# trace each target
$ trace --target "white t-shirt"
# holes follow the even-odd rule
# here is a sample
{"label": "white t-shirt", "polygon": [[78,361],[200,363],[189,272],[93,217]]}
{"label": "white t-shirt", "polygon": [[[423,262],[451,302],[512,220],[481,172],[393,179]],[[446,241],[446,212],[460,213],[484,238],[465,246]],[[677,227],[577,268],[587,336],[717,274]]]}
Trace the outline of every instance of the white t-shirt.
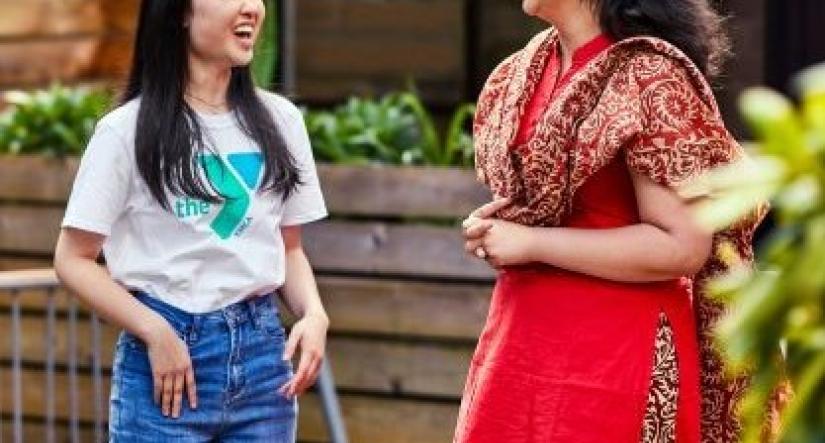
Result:
{"label": "white t-shirt", "polygon": [[135,160],[134,143],[139,100],[134,100],[113,111],[100,120],[84,154],[75,180],[62,225],[108,236],[103,248],[111,276],[126,288],[144,291],[187,312],[200,313],[222,308],[251,296],[260,295],[279,289],[285,278],[285,253],[280,227],[308,223],[325,217],[327,213],[318,180],[309,140],[300,111],[289,101],[277,95],[261,91],[260,96],[271,113],[299,169],[302,184],[285,202],[271,191],[258,192],[263,174],[262,155],[256,143],[244,134],[231,113],[219,115],[199,115],[205,141],[218,155],[208,152],[203,153],[204,176],[223,194],[236,197],[223,203],[213,204],[188,197],[169,196],[172,212],[163,209],[154,198],[140,175]]}

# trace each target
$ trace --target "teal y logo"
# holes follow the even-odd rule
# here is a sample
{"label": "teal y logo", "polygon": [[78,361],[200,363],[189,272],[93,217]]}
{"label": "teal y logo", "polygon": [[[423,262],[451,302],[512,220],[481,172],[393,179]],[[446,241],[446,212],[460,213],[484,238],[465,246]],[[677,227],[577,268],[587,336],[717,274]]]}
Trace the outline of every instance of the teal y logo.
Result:
{"label": "teal y logo", "polygon": [[208,179],[214,188],[225,197],[222,208],[210,225],[214,232],[222,239],[228,239],[244,221],[252,202],[252,196],[259,187],[263,162],[262,155],[258,153],[236,153],[227,155],[228,166],[218,155],[203,155],[201,159]]}

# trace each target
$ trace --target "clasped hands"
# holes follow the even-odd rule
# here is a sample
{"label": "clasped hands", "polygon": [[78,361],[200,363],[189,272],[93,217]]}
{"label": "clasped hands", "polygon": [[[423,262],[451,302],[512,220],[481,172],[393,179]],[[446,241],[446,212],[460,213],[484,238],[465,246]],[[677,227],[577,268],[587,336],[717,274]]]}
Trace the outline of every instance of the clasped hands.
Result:
{"label": "clasped hands", "polygon": [[532,261],[531,240],[532,231],[530,227],[496,218],[496,213],[510,204],[510,200],[506,198],[498,198],[493,201],[482,206],[473,211],[462,223],[462,233],[465,240],[465,249],[469,254],[486,261],[493,267],[497,269],[502,267],[523,264]]}

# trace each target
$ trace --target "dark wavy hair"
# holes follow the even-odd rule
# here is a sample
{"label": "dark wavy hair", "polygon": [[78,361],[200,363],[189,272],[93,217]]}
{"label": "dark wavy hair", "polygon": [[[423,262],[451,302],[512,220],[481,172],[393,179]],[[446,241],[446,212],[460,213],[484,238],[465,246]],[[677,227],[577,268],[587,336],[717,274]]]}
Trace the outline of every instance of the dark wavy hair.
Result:
{"label": "dark wavy hair", "polygon": [[[170,209],[165,190],[175,195],[185,195],[218,204],[227,197],[210,185],[205,184],[200,173],[202,166],[198,155],[208,149],[195,112],[183,99],[189,77],[188,55],[190,47],[189,30],[185,24],[192,8],[192,0],[142,0],[139,15],[131,69],[125,90],[120,100],[122,104],[140,97],[140,109],[138,114],[135,141],[136,160],[139,172],[156,200],[166,209]],[[264,172],[261,189],[280,193],[285,200],[300,182],[299,171],[272,116],[257,94],[249,67],[233,67],[227,93],[227,102],[242,130],[260,146],[264,162]]]}
{"label": "dark wavy hair", "polygon": [[698,67],[706,77],[711,78],[718,75],[725,60],[730,54],[730,40],[723,26],[725,19],[710,5],[708,0],[585,0],[592,4],[599,19],[603,31],[616,41],[635,36],[651,36],[660,38],[669,42],[685,53]]}

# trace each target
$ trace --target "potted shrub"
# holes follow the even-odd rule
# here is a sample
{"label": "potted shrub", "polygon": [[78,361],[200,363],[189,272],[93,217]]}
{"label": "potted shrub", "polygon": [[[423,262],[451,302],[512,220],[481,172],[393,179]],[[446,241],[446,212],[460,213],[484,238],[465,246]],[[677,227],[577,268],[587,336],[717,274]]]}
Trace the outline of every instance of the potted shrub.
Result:
{"label": "potted shrub", "polygon": [[81,153],[93,131],[97,120],[111,104],[111,94],[105,91],[85,88],[70,88],[56,85],[47,90],[31,92],[7,92],[3,98],[8,106],[0,116],[0,201],[65,201],[77,166],[77,156]]}

